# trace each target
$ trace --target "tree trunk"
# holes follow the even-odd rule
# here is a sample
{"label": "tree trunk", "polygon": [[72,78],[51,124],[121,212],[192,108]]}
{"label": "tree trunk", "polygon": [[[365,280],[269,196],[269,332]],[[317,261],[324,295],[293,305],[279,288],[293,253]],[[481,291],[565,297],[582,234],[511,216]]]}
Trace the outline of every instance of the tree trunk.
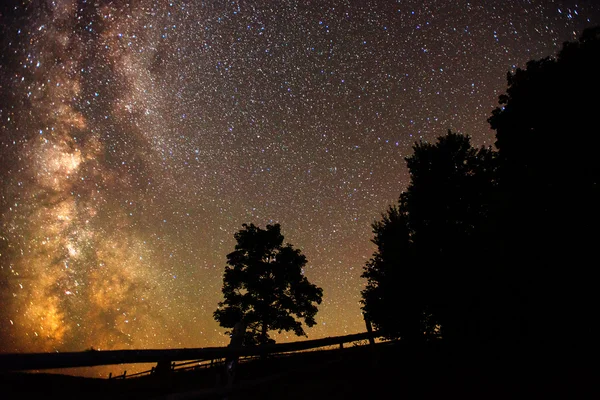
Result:
{"label": "tree trunk", "polygon": [[267,343],[268,324],[265,322],[263,322],[262,327],[261,334],[259,340],[259,345],[261,349],[260,354],[260,358],[265,361],[267,353],[264,351],[264,347]]}
{"label": "tree trunk", "polygon": [[[245,322],[241,321],[236,323],[233,329],[232,335],[230,343],[228,347],[231,349],[238,350],[242,347],[246,328]],[[226,361],[225,365],[227,380],[227,385],[228,391],[232,389],[235,377],[235,374],[239,358],[238,354],[231,354],[226,357]]]}
{"label": "tree trunk", "polygon": [[267,343],[268,325],[266,322],[263,322],[262,327],[260,338],[260,344],[261,346],[266,344]]}

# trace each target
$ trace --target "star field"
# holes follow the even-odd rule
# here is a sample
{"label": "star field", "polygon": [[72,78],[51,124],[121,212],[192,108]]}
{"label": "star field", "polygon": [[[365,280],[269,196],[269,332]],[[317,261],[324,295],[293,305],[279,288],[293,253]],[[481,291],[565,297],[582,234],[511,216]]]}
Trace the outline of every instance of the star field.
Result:
{"label": "star field", "polygon": [[[19,1],[2,7],[0,73],[0,156],[2,195],[0,202],[0,352],[135,348],[197,347],[227,345],[228,339],[211,316],[221,298],[222,275],[227,254],[234,249],[233,235],[245,223],[281,223],[284,237],[308,257],[307,278],[325,291],[315,327],[306,331],[311,338],[365,331],[359,307],[362,267],[374,250],[370,225],[401,193],[409,179],[404,160],[416,140],[433,140],[450,129],[472,136],[476,145],[492,145],[495,138],[486,121],[506,86],[506,73],[533,59],[555,54],[564,41],[577,39],[583,29],[600,23],[600,6],[592,1],[227,1]],[[283,334],[278,340],[297,340]]]}

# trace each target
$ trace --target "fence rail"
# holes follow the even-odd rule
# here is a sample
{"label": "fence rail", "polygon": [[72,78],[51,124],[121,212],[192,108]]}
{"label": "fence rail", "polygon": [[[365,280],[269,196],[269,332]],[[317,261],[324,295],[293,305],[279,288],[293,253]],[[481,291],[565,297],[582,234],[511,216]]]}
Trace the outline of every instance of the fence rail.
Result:
{"label": "fence rail", "polygon": [[356,334],[288,343],[284,343],[253,347],[244,347],[237,349],[226,347],[218,347],[183,349],[149,350],[120,350],[50,353],[0,354],[0,372],[51,369],[84,367],[121,364],[171,362],[195,360],[194,363],[198,362],[223,359],[230,357],[244,357],[269,354],[294,352],[328,346],[337,345],[371,338],[380,337],[378,333],[365,332]]}
{"label": "fence rail", "polygon": [[[225,365],[225,359],[218,359],[216,360],[209,360],[211,361],[197,360],[189,361],[181,363],[177,363],[173,362],[171,365],[171,371],[183,371],[204,369],[216,367],[220,367]],[[152,375],[156,372],[156,368],[152,367],[151,369],[131,374],[127,374],[127,371],[125,371],[119,375],[113,375],[112,372],[109,376],[109,379],[126,379],[148,375]],[[249,357],[240,360],[241,362],[245,362],[255,357]]]}

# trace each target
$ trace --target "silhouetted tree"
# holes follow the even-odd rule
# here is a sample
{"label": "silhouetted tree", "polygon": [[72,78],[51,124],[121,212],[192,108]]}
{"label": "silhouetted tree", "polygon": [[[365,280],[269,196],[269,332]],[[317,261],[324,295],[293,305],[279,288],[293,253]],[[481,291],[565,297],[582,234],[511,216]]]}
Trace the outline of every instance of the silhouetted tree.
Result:
{"label": "silhouetted tree", "polygon": [[468,136],[448,132],[447,136],[439,137],[435,144],[419,143],[414,146],[414,154],[406,159],[412,181],[401,197],[400,203],[407,215],[416,257],[427,295],[427,308],[442,325],[444,337],[456,340],[477,340],[486,329],[485,316],[488,311],[483,307],[484,297],[493,283],[489,274],[490,262],[488,253],[493,250],[490,236],[494,231],[493,219],[489,218],[494,212],[495,175],[496,165],[495,153],[489,148],[474,149]]}
{"label": "silhouetted tree", "polygon": [[488,239],[493,229],[489,222],[489,215],[493,212],[492,201],[495,184],[494,176],[496,167],[494,153],[489,149],[474,149],[468,137],[449,132],[434,144],[419,142],[413,148],[415,153],[406,159],[411,178],[410,187],[401,195],[398,207],[391,207],[381,220],[373,225],[374,241],[378,249],[366,266],[363,275],[367,280],[367,286],[363,293],[363,309],[377,327],[390,336],[409,338],[422,337],[435,323],[442,323],[444,334],[450,337],[464,336],[475,331],[473,325],[482,318],[481,298],[489,279],[480,271],[485,268],[478,256],[490,249]]}
{"label": "silhouetted tree", "polygon": [[361,292],[362,298],[363,311],[377,329],[388,338],[401,338],[411,340],[417,340],[423,337],[425,326],[422,322],[422,316],[425,311],[424,296],[422,281],[417,275],[420,271],[415,265],[413,255],[414,250],[410,235],[406,213],[397,206],[391,206],[378,222],[372,224],[374,236],[373,243],[378,247],[372,258],[366,263],[362,277],[367,279],[366,288]]}
{"label": "silhouetted tree", "polygon": [[400,336],[410,336],[409,329],[427,330],[415,315],[422,312],[442,325],[444,337],[459,342],[495,340],[494,348],[504,344],[517,349],[529,349],[538,344],[553,346],[550,351],[569,350],[577,343],[584,343],[588,351],[599,326],[597,315],[597,248],[600,219],[600,125],[597,118],[600,102],[600,33],[599,27],[586,30],[577,42],[565,43],[558,57],[529,62],[526,69],[508,75],[508,89],[489,121],[496,132],[498,152],[471,148],[468,138],[450,133],[434,144],[418,143],[407,161],[412,181],[397,206],[390,208],[381,221],[374,225],[376,252],[365,268],[367,286],[363,293],[363,309],[375,324]]}
{"label": "silhouetted tree", "polygon": [[[519,69],[507,75],[508,87],[507,92],[499,97],[500,108],[495,109],[489,119],[491,127],[496,130],[496,145],[510,175],[517,182],[537,181],[535,191],[542,185],[560,188],[574,179],[573,184],[590,183],[596,184],[599,172],[596,156],[600,143],[599,126],[596,115],[599,103],[598,92],[600,88],[600,27],[585,30],[578,42],[566,42],[556,58],[549,57],[528,62],[525,70]],[[569,182],[561,182],[560,178],[569,177],[574,170],[580,172],[575,176],[570,176]]]}
{"label": "silhouetted tree", "polygon": [[[597,260],[596,248],[599,237],[596,228],[600,222],[600,165],[598,154],[600,147],[600,126],[597,115],[600,105],[600,27],[585,30],[578,42],[565,43],[557,57],[527,62],[527,67],[508,74],[508,90],[499,98],[501,107],[496,109],[489,121],[496,134],[500,160],[499,179],[505,201],[499,234],[507,243],[505,256],[507,273],[515,277],[511,285],[515,296],[514,313],[518,320],[518,334],[522,340],[561,343],[580,340],[581,335],[592,336],[598,327],[595,303],[596,281],[592,260]],[[545,335],[538,335],[541,325]]]}
{"label": "silhouetted tree", "polygon": [[237,243],[233,252],[228,254],[223,281],[223,289],[224,301],[219,303],[219,307],[214,313],[214,318],[222,327],[233,328],[237,322],[243,322],[247,329],[245,339],[245,345],[273,343],[268,334],[269,330],[292,331],[299,336],[306,335],[302,326],[301,319],[309,327],[315,325],[315,316],[318,310],[316,305],[321,303],[322,289],[313,284],[304,276],[303,269],[307,262],[306,258],[298,249],[294,249],[290,244],[283,245],[283,236],[280,231],[280,224],[267,225],[266,230],[257,227],[253,224],[243,224],[243,229],[234,235]]}

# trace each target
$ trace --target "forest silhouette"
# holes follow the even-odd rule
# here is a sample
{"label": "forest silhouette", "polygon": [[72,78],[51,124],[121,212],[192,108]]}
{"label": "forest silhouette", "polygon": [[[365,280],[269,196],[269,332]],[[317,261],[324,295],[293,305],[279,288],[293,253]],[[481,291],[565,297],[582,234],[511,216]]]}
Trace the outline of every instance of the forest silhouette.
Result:
{"label": "forest silhouette", "polygon": [[490,345],[498,349],[546,349],[551,347],[553,352],[575,354],[574,350],[588,349],[598,328],[597,291],[599,200],[600,163],[598,156],[600,129],[598,119],[600,84],[600,26],[584,31],[578,41],[565,43],[557,57],[530,61],[525,68],[508,74],[508,88],[488,121],[496,133],[496,152],[490,148],[473,148],[468,137],[450,132],[433,143],[419,142],[414,145],[414,154],[405,159],[412,179],[396,205],[391,206],[373,226],[374,240],[377,250],[364,268],[363,276],[368,281],[362,295],[363,312],[387,337],[416,342],[440,335],[445,343],[466,346]]}

